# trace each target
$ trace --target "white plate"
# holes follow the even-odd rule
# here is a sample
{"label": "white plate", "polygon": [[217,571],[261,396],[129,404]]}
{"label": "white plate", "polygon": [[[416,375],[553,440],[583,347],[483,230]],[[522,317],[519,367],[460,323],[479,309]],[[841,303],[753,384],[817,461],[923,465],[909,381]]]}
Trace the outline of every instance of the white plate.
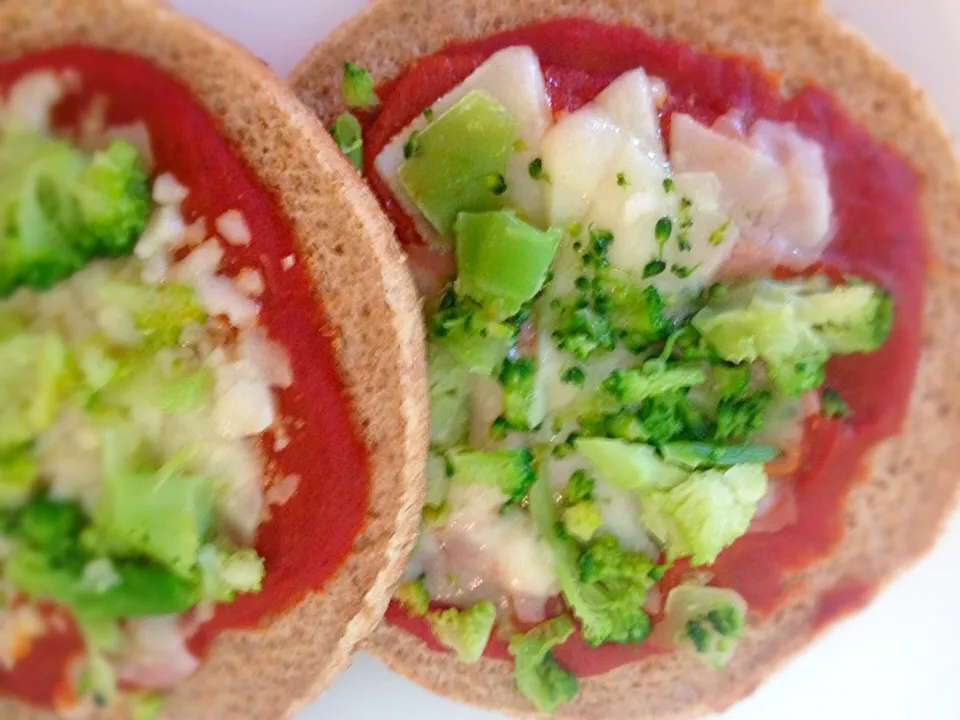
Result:
{"label": "white plate", "polygon": [[[724,715],[722,720],[807,720],[814,717],[856,720],[959,720],[960,712],[960,515],[956,516],[935,552],[887,591],[864,613],[838,625],[751,697]],[[960,103],[955,70],[960,64],[960,2],[955,0],[827,0],[828,7],[870,37],[876,45],[925,86],[944,115],[955,137],[960,136]],[[313,43],[366,3],[359,0],[172,0],[172,4],[243,42],[281,73],[286,74]],[[374,659],[361,655],[320,701],[305,711],[299,720],[493,720],[504,717],[440,699],[388,671]]]}

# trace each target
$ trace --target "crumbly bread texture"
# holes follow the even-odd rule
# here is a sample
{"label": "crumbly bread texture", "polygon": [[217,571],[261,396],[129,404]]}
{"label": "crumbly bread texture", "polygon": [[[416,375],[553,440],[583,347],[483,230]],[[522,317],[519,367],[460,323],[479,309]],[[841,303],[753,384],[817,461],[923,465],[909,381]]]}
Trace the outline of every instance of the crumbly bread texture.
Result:
{"label": "crumbly bread texture", "polygon": [[[309,595],[292,610],[267,622],[257,631],[227,632],[214,642],[208,660],[197,674],[172,694],[160,717],[164,720],[275,720],[292,715],[322,691],[380,619],[413,545],[422,503],[422,476],[428,438],[422,321],[417,296],[389,222],[383,216],[376,201],[315,118],[259,60],[236,45],[151,0],[1,0],[0,5],[0,60],[68,43],[90,44],[141,55],[183,82],[220,123],[223,132],[266,188],[274,192],[294,227],[298,254],[307,265],[316,295],[336,336],[339,366],[368,455],[371,487],[365,522],[348,558],[321,593]],[[0,701],[0,717],[12,720],[43,717],[40,713]]]}
{"label": "crumbly bread texture", "polygon": [[[924,185],[923,205],[933,258],[928,278],[923,357],[903,435],[875,450],[870,480],[854,491],[846,513],[846,537],[832,556],[798,577],[806,588],[771,618],[751,621],[751,629],[730,666],[722,674],[709,671],[686,652],[658,657],[583,682],[580,697],[557,713],[562,718],[678,720],[725,708],[752,692],[769,674],[808,643],[819,630],[815,622],[819,597],[841,582],[885,584],[931,547],[956,498],[959,449],[955,437],[960,418],[960,374],[952,365],[960,339],[960,171],[948,135],[921,90],[858,37],[827,14],[816,0],[536,0],[378,0],[316,47],[295,70],[290,80],[301,99],[327,121],[343,109],[337,90],[344,59],[371,69],[378,82],[394,77],[412,61],[457,39],[474,39],[533,23],[567,16],[640,26],[657,36],[680,39],[699,49],[726,49],[760,58],[766,66],[781,73],[789,90],[812,80],[832,92],[874,136],[897,147],[916,166]],[[532,706],[514,690],[509,663],[485,659],[473,666],[459,665],[449,656],[432,653],[420,640],[384,623],[367,646],[395,670],[443,695],[521,716],[532,715]]]}

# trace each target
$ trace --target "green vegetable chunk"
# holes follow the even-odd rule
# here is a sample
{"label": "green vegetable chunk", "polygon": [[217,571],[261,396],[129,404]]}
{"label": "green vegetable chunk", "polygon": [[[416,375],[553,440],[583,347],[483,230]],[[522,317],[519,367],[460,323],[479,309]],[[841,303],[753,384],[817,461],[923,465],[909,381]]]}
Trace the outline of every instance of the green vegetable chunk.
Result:
{"label": "green vegetable chunk", "polygon": [[723,669],[730,660],[745,629],[745,617],[747,606],[742,597],[732,590],[694,585],[680,585],[670,592],[665,605],[665,625],[672,629],[673,639],[678,645],[691,647],[706,664],[718,671]]}
{"label": "green vegetable chunk", "polygon": [[482,601],[465,610],[451,608],[446,610],[428,613],[426,617],[432,631],[439,642],[454,652],[461,662],[471,664],[476,662],[481,658],[490,638],[496,619],[496,608],[492,602]]}
{"label": "green vegetable chunk", "polygon": [[115,141],[107,150],[90,155],[63,142],[23,128],[10,128],[0,134],[0,298],[23,286],[42,291],[79,270],[95,258],[119,256],[130,252],[145,226],[150,204],[147,174],[135,149],[124,141]]}
{"label": "green vegetable chunk", "polygon": [[708,443],[678,442],[661,446],[660,451],[666,461],[693,470],[706,467],[727,467],[747,463],[766,463],[776,458],[780,453],[779,449],[771,446],[753,445],[716,445]]}
{"label": "green vegetable chunk", "polygon": [[404,189],[431,223],[444,236],[451,238],[457,216],[463,212],[475,213],[498,209],[503,206],[503,198],[490,188],[490,178],[503,177],[518,133],[518,121],[489,94],[483,91],[472,91],[444,114],[434,119],[417,137],[417,152],[411,152],[399,170],[399,180]]}
{"label": "green vegetable chunk", "polygon": [[429,611],[430,597],[425,585],[422,577],[416,580],[403,583],[399,585],[394,595],[394,597],[403,607],[411,617],[425,617]]}
{"label": "green vegetable chunk", "polygon": [[706,379],[706,375],[699,367],[691,366],[664,367],[659,361],[652,361],[640,368],[614,371],[603,384],[603,388],[620,402],[631,405],[639,404],[650,397],[689,388],[703,383]]}
{"label": "green vegetable chunk", "polygon": [[650,619],[642,608],[648,592],[653,583],[651,573],[655,567],[649,559],[621,548],[614,537],[604,536],[593,539],[585,551],[570,537],[560,522],[550,486],[546,474],[542,473],[530,491],[530,512],[540,532],[550,545],[560,586],[567,603],[581,622],[584,638],[592,647],[608,642],[624,644],[639,643],[647,637],[651,630]]}
{"label": "green vegetable chunk", "polygon": [[184,327],[191,324],[202,324],[206,319],[206,314],[191,288],[183,285],[169,284],[150,286],[114,280],[103,284],[97,291],[103,302],[129,312],[138,330],[143,334],[145,342],[152,347],[176,346],[180,341]]}
{"label": "green vegetable chunk", "polygon": [[129,439],[115,429],[104,432],[104,478],[100,500],[94,514],[94,530],[97,540],[113,552],[147,556],[183,577],[190,577],[198,561],[198,554],[210,531],[213,514],[214,488],[209,480],[190,475],[182,470],[183,458],[174,458],[158,471],[142,470],[130,454]]}
{"label": "green vegetable chunk", "polygon": [[355,108],[372,108],[378,106],[380,102],[374,89],[374,81],[372,76],[367,70],[347,61],[344,65],[344,73],[341,88],[343,97],[348,107]]}
{"label": "green vegetable chunk", "polygon": [[454,357],[467,371],[481,375],[492,376],[499,370],[512,345],[517,331],[515,326],[508,323],[497,322],[488,316],[480,305],[468,298],[457,297],[454,292],[448,291],[442,296],[439,310],[430,318],[429,325],[431,349],[441,349]]}
{"label": "green vegetable chunk", "polygon": [[526,450],[505,449],[492,452],[474,452],[462,450],[449,451],[446,456],[451,473],[451,482],[495,485],[508,498],[507,506],[520,503],[526,496],[535,479],[532,454]]}
{"label": "green vegetable chunk", "polygon": [[667,463],[659,456],[654,448],[648,445],[626,443],[619,440],[600,438],[581,438],[576,443],[576,449],[591,465],[599,476],[611,485],[625,490],[643,493],[658,490],[668,490],[682,483],[688,477],[688,473],[682,469]]}
{"label": "green vegetable chunk", "polygon": [[45,552],[21,546],[5,561],[4,571],[6,579],[20,591],[33,599],[46,599],[66,605],[82,617],[96,619],[118,619],[180,614],[194,606],[200,600],[193,583],[177,576],[168,570],[134,561],[118,561],[114,563],[118,578],[115,584],[107,589],[87,586],[83,581],[83,567],[74,563],[63,563]]}
{"label": "green vegetable chunk", "polygon": [[669,560],[690,556],[693,566],[712,563],[721,552],[746,532],[767,489],[767,480],[762,464],[741,464],[726,470],[710,470],[694,473],[672,488],[652,491],[642,496],[642,520],[649,530],[662,544]]}
{"label": "green vegetable chunk", "polygon": [[0,510],[18,507],[27,502],[34,491],[38,474],[37,462],[30,451],[20,448],[0,454]]}
{"label": "green vegetable chunk", "polygon": [[346,156],[358,171],[363,171],[363,131],[358,119],[351,113],[347,112],[338,116],[330,128],[330,132],[342,153]]}
{"label": "green vegetable chunk", "polygon": [[537,295],[545,283],[548,271],[562,239],[562,231],[554,229],[542,231],[522,221],[510,211],[478,213],[462,213],[456,218],[455,231],[458,272],[457,291],[476,300],[497,318],[504,319],[515,315],[525,303]]}
{"label": "green vegetable chunk", "polygon": [[0,343],[0,395],[4,399],[0,405],[0,451],[25,444],[33,440],[53,422],[65,390],[68,376],[68,350],[59,336],[53,333],[31,334],[26,332],[14,336]]}
{"label": "green vegetable chunk", "polygon": [[564,509],[562,516],[562,520],[565,530],[574,538],[583,543],[589,542],[594,536],[603,524],[603,518],[595,501],[587,500]]}
{"label": "green vegetable chunk", "polygon": [[573,635],[575,627],[569,616],[563,615],[541,624],[526,633],[515,635],[510,641],[509,650],[514,659],[514,679],[518,689],[542,712],[553,713],[562,705],[574,699],[579,691],[579,685],[575,676],[558,665],[551,653],[552,648],[563,643]]}
{"label": "green vegetable chunk", "polygon": [[509,359],[505,361],[499,377],[499,382],[503,388],[504,400],[504,418],[508,427],[514,430],[529,431],[539,426],[544,420],[546,409],[537,392],[536,383],[536,364],[532,359],[520,358],[516,360]]}
{"label": "green vegetable chunk", "polygon": [[783,281],[765,280],[753,282],[732,289],[710,303],[693,318],[692,324],[723,359],[733,363],[751,363],[759,359],[764,361],[777,388],[785,394],[795,397],[824,383],[826,363],[831,356],[875,351],[884,343],[892,327],[893,310],[891,298],[876,286],[861,282],[833,287],[827,278],[818,276],[808,279]]}
{"label": "green vegetable chunk", "polygon": [[201,593],[203,599],[221,603],[233,602],[239,593],[255,593],[260,591],[265,573],[264,560],[251,548],[233,550],[206,544],[200,551],[197,558],[201,580]]}

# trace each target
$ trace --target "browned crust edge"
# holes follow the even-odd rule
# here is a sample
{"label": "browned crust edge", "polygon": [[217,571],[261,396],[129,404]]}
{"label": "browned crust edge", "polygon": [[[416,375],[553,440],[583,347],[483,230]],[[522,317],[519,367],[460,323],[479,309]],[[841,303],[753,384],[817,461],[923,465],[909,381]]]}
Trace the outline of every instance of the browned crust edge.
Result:
{"label": "browned crust edge", "polygon": [[[348,59],[370,69],[379,82],[395,76],[405,65],[455,39],[474,39],[534,22],[569,16],[640,26],[658,36],[678,38],[700,49],[727,49],[759,57],[767,66],[782,72],[788,88],[812,79],[835,94],[862,125],[912,159],[924,182],[923,208],[937,265],[928,278],[923,359],[903,435],[877,449],[871,479],[855,491],[846,514],[847,537],[831,557],[801,576],[809,590],[766,621],[755,619],[734,661],[722,675],[706,671],[695,659],[679,654],[657,658],[584,682],[580,696],[556,716],[566,718],[681,720],[728,707],[755,689],[770,673],[807,644],[820,629],[814,624],[819,596],[843,581],[884,585],[931,547],[957,496],[957,480],[953,469],[960,454],[952,436],[960,418],[956,405],[960,392],[960,374],[950,368],[960,322],[956,308],[960,295],[960,172],[948,136],[922,92],[867,44],[828,15],[815,0],[589,0],[522,0],[378,0],[322,42],[297,66],[290,79],[300,98],[326,120],[341,110],[338,89],[341,62]],[[418,639],[384,623],[367,646],[391,668],[442,695],[521,716],[532,716],[532,707],[514,689],[508,663],[486,660],[472,666],[457,665],[450,657],[432,652]]]}
{"label": "browned crust edge", "polygon": [[[371,485],[364,529],[356,538],[350,556],[321,593],[312,594],[258,631],[227,632],[216,640],[204,668],[170,696],[161,717],[168,720],[217,718],[267,720],[290,716],[319,694],[346,664],[352,652],[380,620],[414,542],[422,499],[422,475],[427,446],[426,387],[422,325],[417,297],[392,230],[373,197],[312,115],[259,60],[224,38],[152,0],[3,0],[0,4],[0,62],[26,52],[69,43],[85,43],[142,55],[186,84],[222,126],[222,130],[266,188],[273,190],[294,226],[298,253],[307,266],[329,323],[338,335],[338,361],[368,455]],[[41,713],[0,701],[0,716],[12,720],[41,717]]]}

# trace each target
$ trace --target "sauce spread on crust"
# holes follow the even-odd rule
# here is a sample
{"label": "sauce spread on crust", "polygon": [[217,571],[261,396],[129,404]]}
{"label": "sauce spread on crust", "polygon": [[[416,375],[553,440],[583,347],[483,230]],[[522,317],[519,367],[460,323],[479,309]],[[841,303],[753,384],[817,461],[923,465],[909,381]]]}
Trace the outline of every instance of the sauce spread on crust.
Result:
{"label": "sauce spread on crust", "polygon": [[[717,53],[700,53],[678,42],[657,39],[641,30],[572,19],[541,24],[470,43],[453,44],[431,56],[422,58],[377,92],[384,105],[365,117],[365,174],[408,249],[422,244],[414,224],[397,202],[374,165],[378,154],[397,133],[500,49],[519,45],[532,47],[540,59],[555,114],[574,111],[590,101],[621,74],[639,66],[665,81],[671,95],[662,110],[663,134],[668,138],[672,112],[683,112],[708,125],[733,110],[748,124],[763,119],[794,123],[800,133],[824,147],[836,212],[836,237],[815,269],[839,276],[851,274],[879,283],[893,295],[896,313],[893,331],[885,346],[873,354],[834,359],[829,365],[827,383],[846,399],[854,413],[848,422],[818,418],[808,422],[799,469],[783,479],[782,510],[796,520],[781,529],[756,528],[727,549],[710,569],[715,584],[736,590],[756,613],[769,614],[803,586],[794,574],[829,555],[843,537],[846,502],[853,488],[865,477],[869,451],[879,442],[898,433],[904,419],[920,353],[923,304],[922,284],[926,261],[919,180],[907,160],[870,137],[826,91],[811,85],[786,98],[776,77],[754,60]],[[606,645],[592,649],[577,635],[553,651],[558,663],[581,677],[599,674],[659,652],[649,641],[638,646]],[[387,615],[389,621],[424,639],[433,648],[440,650],[425,620],[412,618],[394,601]],[[487,649],[487,656],[508,659],[507,641],[494,636]],[[687,568],[678,566],[662,580],[662,591],[670,590]]]}
{"label": "sauce spread on crust", "polygon": [[[268,434],[261,438],[261,451],[272,477],[300,476],[301,482],[290,502],[270,508],[271,517],[257,530],[256,549],[266,560],[266,576],[261,593],[239,597],[233,604],[219,608],[211,621],[203,624],[190,641],[191,650],[201,655],[221,630],[258,628],[299,601],[307,593],[320,590],[345,559],[361,526],[369,491],[368,472],[362,442],[354,430],[352,410],[341,384],[334,356],[334,342],[302,264],[283,260],[294,255],[293,232],[277,198],[263,188],[220,132],[217,121],[198,105],[186,89],[153,65],[137,57],[78,45],[34,54],[0,66],[0,90],[5,90],[20,78],[38,70],[73,71],[81,80],[82,92],[70,95],[55,110],[55,124],[63,129],[76,127],[93,97],[107,98],[106,121],[113,126],[142,122],[149,128],[156,173],[172,173],[190,192],[183,208],[187,223],[205,217],[210,224],[228,210],[241,209],[253,240],[248,246],[231,245],[222,264],[226,272],[253,267],[262,274],[266,286],[260,300],[262,321],[290,358],[296,383],[279,394],[279,412],[286,420],[290,442],[278,443]],[[42,706],[52,706],[63,692],[66,664],[83,646],[73,630],[42,638],[11,673],[0,669],[0,693]]]}

